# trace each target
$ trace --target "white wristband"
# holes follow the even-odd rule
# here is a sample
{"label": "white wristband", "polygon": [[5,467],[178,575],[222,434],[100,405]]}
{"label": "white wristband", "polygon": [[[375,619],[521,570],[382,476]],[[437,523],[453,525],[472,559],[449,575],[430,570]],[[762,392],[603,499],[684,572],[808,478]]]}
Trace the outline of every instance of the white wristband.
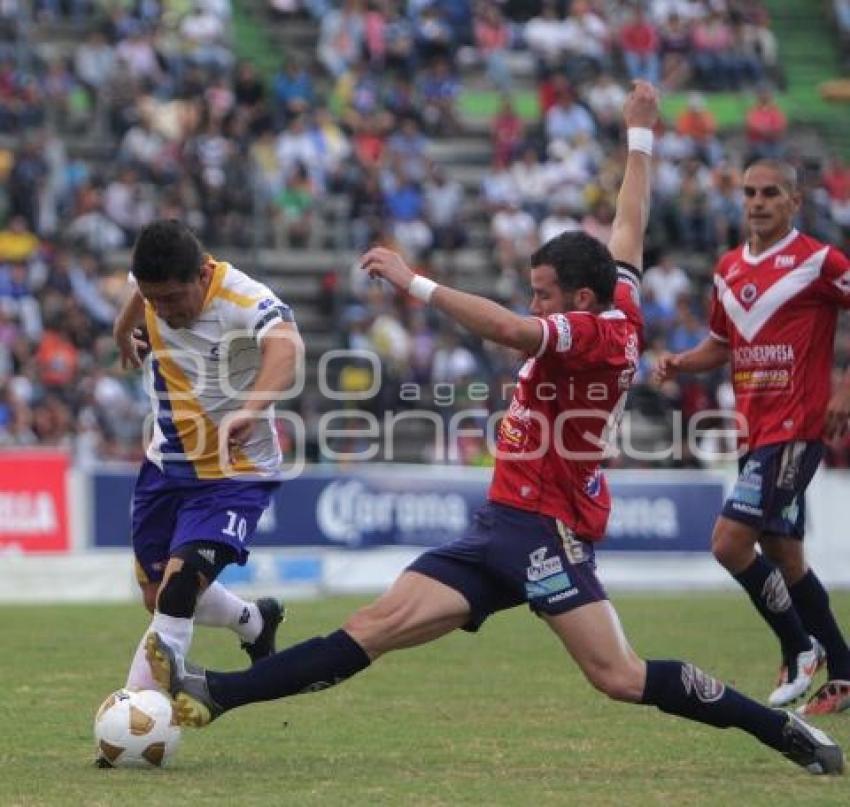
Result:
{"label": "white wristband", "polygon": [[652,155],[654,138],[654,134],[651,129],[642,127],[629,127],[627,130],[627,142],[629,151],[638,151],[650,156]]}
{"label": "white wristband", "polygon": [[416,275],[411,282],[408,288],[408,293],[413,297],[427,304],[439,284],[424,276]]}

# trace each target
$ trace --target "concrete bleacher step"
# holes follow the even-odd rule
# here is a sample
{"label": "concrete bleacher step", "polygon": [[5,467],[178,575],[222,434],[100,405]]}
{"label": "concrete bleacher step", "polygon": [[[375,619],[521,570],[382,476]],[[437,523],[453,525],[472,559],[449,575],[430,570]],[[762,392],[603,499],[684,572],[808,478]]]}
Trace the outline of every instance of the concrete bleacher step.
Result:
{"label": "concrete bleacher step", "polygon": [[489,139],[482,137],[476,133],[471,133],[465,137],[456,137],[433,140],[429,143],[428,156],[434,161],[444,165],[454,167],[458,162],[467,165],[489,165],[492,159],[492,148]]}

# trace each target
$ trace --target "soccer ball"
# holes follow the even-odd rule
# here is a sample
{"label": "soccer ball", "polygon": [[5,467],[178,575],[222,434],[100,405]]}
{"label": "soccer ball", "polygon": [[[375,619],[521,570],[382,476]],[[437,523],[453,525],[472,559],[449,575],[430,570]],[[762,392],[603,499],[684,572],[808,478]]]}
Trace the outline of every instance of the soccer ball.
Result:
{"label": "soccer ball", "polygon": [[166,695],[154,690],[135,691],[120,689],[109,696],[96,712],[94,723],[94,733],[96,745],[96,761],[99,767],[160,767],[165,765],[177,748],[180,738],[180,730],[173,718],[172,703]]}

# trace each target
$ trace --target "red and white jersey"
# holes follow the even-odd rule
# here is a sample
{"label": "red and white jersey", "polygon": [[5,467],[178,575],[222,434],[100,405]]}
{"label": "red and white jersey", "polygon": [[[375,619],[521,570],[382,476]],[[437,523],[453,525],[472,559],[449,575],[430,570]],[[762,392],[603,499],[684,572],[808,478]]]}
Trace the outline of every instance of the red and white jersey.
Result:
{"label": "red and white jersey", "polygon": [[541,319],[544,334],[538,352],[521,367],[512,401],[500,425],[495,470],[488,497],[492,501],[557,518],[583,539],[600,540],[604,534],[610,510],[610,494],[599,464],[610,453],[643,345],[643,322],[639,304],[639,276],[635,269],[621,263],[614,301],[616,307],[603,313],[573,312],[554,314]]}
{"label": "red and white jersey", "polygon": [[825,425],[825,414],[830,395],[834,337],[839,308],[850,308],[850,261],[841,252],[793,229],[785,238],[761,254],[753,257],[747,244],[723,255],[715,269],[711,321],[711,336],[729,344],[737,411],[746,419],[748,436],[741,435],[741,443],[752,449],[777,442],[820,439]]}

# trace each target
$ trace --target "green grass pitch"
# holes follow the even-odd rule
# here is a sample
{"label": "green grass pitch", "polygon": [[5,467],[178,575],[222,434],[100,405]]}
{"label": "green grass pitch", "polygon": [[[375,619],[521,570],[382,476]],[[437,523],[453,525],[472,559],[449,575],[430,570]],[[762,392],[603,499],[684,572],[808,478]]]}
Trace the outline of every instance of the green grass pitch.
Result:
{"label": "green grass pitch", "polygon": [[[122,684],[127,663],[147,620],[140,606],[0,607],[3,640],[0,661],[0,805],[231,805],[529,805],[666,804],[715,805],[850,804],[850,778],[814,778],[738,731],[716,731],[661,714],[654,709],[611,703],[588,687],[549,631],[523,608],[492,618],[476,637],[458,633],[430,646],[388,656],[358,678],[332,690],[241,710],[200,731],[184,730],[183,743],[170,768],[160,771],[100,770],[93,768],[92,715],[104,697]],[[644,656],[688,658],[758,698],[766,696],[776,671],[777,647],[743,595],[614,596],[633,646]],[[331,599],[293,604],[280,638],[287,643],[332,630],[361,599]],[[213,667],[242,666],[244,657],[231,633],[199,628],[192,656]],[[818,724],[850,749],[850,713],[818,720]],[[843,625],[850,626],[850,593],[832,598]]]}

